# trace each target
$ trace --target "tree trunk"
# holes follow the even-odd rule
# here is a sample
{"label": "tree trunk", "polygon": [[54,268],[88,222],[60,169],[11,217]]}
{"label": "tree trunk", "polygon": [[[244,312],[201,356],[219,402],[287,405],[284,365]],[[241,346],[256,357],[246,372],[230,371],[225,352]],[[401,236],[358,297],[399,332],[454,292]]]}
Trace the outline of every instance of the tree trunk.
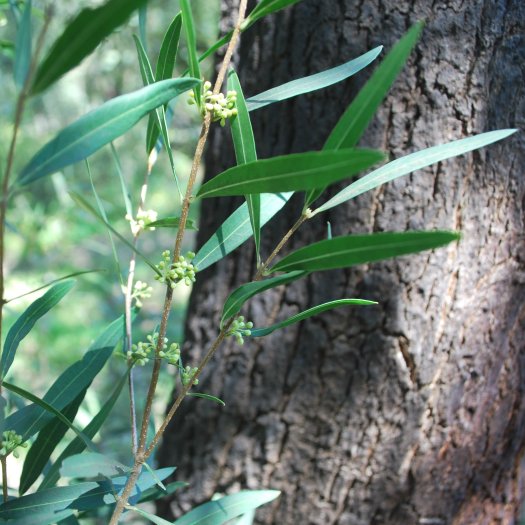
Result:
{"label": "tree trunk", "polygon": [[[339,309],[238,347],[232,340],[222,347],[205,373],[198,390],[220,396],[228,404],[224,409],[199,399],[188,399],[172,424],[159,455],[165,464],[178,465],[177,479],[188,481],[191,487],[160,507],[164,516],[173,517],[217,493],[260,488],[282,489],[280,499],[258,512],[259,523],[281,525],[315,524],[374,525],[516,524],[525,481],[525,347],[524,139],[521,133],[504,142],[398,180],[311,221],[294,236],[286,251],[326,237],[326,221],[330,221],[334,236],[351,233],[416,229],[460,229],[462,242],[440,250],[349,270],[319,273],[286,288],[268,292],[250,302],[245,315],[259,327],[330,299],[357,297],[378,300],[379,307]],[[393,158],[427,147],[492,129],[523,126],[525,111],[525,5],[522,0],[448,0],[444,2],[393,0],[307,0],[257,24],[243,36],[237,66],[247,95],[337,65],[382,43],[388,49],[419,18],[428,20],[421,41],[360,144],[387,150]],[[345,83],[252,113],[259,157],[320,148],[339,116],[369,75],[373,66]],[[252,242],[199,275],[190,303],[186,345],[194,362],[215,336],[220,310],[229,291],[253,277],[254,255]],[[300,214],[301,199],[297,196],[264,230],[263,250],[266,255]],[[215,199],[204,201],[199,243],[203,243],[238,203]],[[208,157],[209,176],[234,163],[228,129],[214,133]],[[238,1],[223,1],[225,15],[232,12]]]}

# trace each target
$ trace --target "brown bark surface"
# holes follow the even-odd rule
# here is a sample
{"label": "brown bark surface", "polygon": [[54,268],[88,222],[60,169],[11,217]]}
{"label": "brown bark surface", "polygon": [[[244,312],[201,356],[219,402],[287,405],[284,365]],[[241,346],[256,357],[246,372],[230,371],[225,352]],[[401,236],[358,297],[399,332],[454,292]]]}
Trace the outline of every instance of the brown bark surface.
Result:
{"label": "brown bark surface", "polygon": [[[178,466],[177,479],[190,482],[190,488],[159,507],[166,517],[174,516],[217,493],[259,488],[282,489],[280,500],[258,513],[260,523],[280,525],[316,524],[345,525],[465,525],[514,524],[525,483],[525,351],[524,134],[519,132],[512,139],[391,183],[305,225],[286,250],[326,237],[326,220],[331,222],[333,234],[414,229],[460,229],[462,242],[441,250],[344,271],[322,273],[283,289],[268,292],[252,301],[244,313],[260,327],[324,301],[348,296],[379,300],[379,307],[338,309],[240,347],[229,341],[218,353],[198,389],[219,396],[227,402],[225,409],[197,399],[188,400],[175,418],[159,455],[163,463]],[[237,67],[247,95],[337,65],[382,43],[388,48],[419,18],[428,20],[422,39],[360,145],[383,148],[394,158],[425,147],[492,129],[523,126],[525,111],[525,5],[522,0],[472,1],[307,0],[258,24],[243,36]],[[371,71],[366,71],[343,84],[252,113],[259,157],[319,148],[340,115]],[[229,291],[254,275],[253,246],[248,245],[199,275],[190,304],[186,347],[195,359],[215,336],[221,306]],[[295,200],[265,228],[263,250],[266,255],[298,216],[302,199]],[[204,201],[199,243],[204,242],[235,205],[217,199]],[[234,163],[227,130],[215,133],[208,158],[209,176]],[[224,1],[225,14],[238,2]]]}

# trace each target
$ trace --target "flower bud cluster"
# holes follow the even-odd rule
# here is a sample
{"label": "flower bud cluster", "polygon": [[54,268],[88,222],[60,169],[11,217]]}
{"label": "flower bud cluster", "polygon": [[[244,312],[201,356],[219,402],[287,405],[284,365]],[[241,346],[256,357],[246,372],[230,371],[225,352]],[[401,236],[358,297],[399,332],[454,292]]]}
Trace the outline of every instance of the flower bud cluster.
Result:
{"label": "flower bud cluster", "polygon": [[195,281],[195,276],[197,269],[190,261],[195,257],[195,253],[189,252],[184,256],[179,256],[178,260],[172,263],[171,260],[170,251],[167,250],[162,253],[163,260],[156,266],[162,275],[156,275],[154,278],[160,282],[168,284],[173,290],[179,282],[184,282],[188,287]]}
{"label": "flower bud cluster", "polygon": [[[198,369],[197,367],[190,367],[188,364],[185,368],[181,369],[181,380],[183,385],[185,386],[189,384],[192,380],[193,377],[196,373]],[[194,379],[192,384],[194,385],[198,385],[199,381],[198,379]]]}
{"label": "flower bud cluster", "polygon": [[232,323],[232,324],[226,335],[229,336],[234,336],[236,339],[238,344],[243,345],[244,341],[243,336],[251,336],[251,330],[253,327],[253,323],[249,321],[246,323],[243,316],[238,316]]}
{"label": "flower bud cluster", "polygon": [[[158,343],[159,334],[157,332],[147,336],[147,342],[141,342],[132,345],[132,349],[127,352],[128,359],[141,366],[146,365],[149,361],[150,355],[155,353]],[[161,348],[159,352],[159,357],[166,360],[169,364],[176,365],[178,364],[180,356],[180,346],[176,343],[171,343],[168,348],[168,338],[164,338]]]}
{"label": "flower bud cluster", "polygon": [[[206,110],[211,113],[213,122],[220,121],[221,126],[224,126],[227,119],[237,115],[236,103],[237,99],[237,92],[233,90],[227,92],[226,96],[222,93],[214,94],[211,90],[211,83],[207,81],[202,84],[202,111],[204,117]],[[195,93],[192,91],[188,102],[190,105],[195,103]]]}
{"label": "flower bud cluster", "polygon": [[[135,219],[130,214],[126,214],[125,218],[129,221],[132,233],[135,236],[148,227],[148,225],[156,221],[158,216],[157,212],[153,210],[139,210]],[[154,226],[150,229],[155,230]]]}
{"label": "flower bud cluster", "polygon": [[134,284],[134,288],[132,293],[131,298],[135,300],[135,304],[139,309],[144,305],[142,301],[150,297],[152,293],[153,288],[146,283],[139,280]]}
{"label": "flower bud cluster", "polygon": [[15,458],[19,458],[19,454],[16,449],[19,447],[26,448],[28,445],[22,442],[22,436],[17,434],[14,430],[8,430],[3,432],[2,440],[0,450],[0,456],[7,457],[11,452]]}

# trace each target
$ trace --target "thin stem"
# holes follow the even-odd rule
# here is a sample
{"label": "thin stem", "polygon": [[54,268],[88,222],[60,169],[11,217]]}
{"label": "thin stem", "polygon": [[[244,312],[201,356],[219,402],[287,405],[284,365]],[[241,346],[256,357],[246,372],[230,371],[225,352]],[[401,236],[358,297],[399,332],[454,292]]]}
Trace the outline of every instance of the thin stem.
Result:
{"label": "thin stem", "polygon": [[136,459],[129,478],[121,496],[118,498],[113,514],[109,523],[109,525],[117,525],[119,519],[127,504],[127,502],[136,483],[140,475],[142,468],[143,461],[138,458]]}
{"label": "thin stem", "polygon": [[7,469],[7,460],[6,456],[1,456],[0,458],[2,473],[2,481],[3,501],[7,503],[8,497],[8,490]]}

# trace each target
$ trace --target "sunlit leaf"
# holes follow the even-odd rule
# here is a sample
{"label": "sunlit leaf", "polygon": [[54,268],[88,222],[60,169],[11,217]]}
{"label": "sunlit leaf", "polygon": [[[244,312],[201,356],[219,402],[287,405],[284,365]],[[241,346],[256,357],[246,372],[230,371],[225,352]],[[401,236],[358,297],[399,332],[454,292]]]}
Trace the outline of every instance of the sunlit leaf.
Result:
{"label": "sunlit leaf", "polygon": [[51,288],[41,297],[34,301],[15,322],[9,331],[6,338],[0,362],[0,377],[4,377],[12,365],[17,349],[20,343],[32,329],[36,322],[58,303],[71,289],[76,282],[73,280],[68,280],[56,284]]}
{"label": "sunlit leaf", "polygon": [[382,50],[383,46],[378,46],[355,59],[334,68],[286,83],[254,96],[246,100],[248,111],[253,111],[261,108],[273,103],[278,102],[303,94],[322,89],[342,81],[359,72],[375,60]]}
{"label": "sunlit leaf", "polygon": [[189,78],[181,79],[167,80],[155,83],[132,93],[117,97],[85,115],[61,131],[37,153],[23,169],[17,181],[18,185],[25,185],[86,158],[102,147],[126,132],[132,127],[146,114],[196,85],[200,84],[200,80]]}
{"label": "sunlit leaf", "polygon": [[84,9],[72,20],[67,23],[64,31],[51,47],[46,57],[40,65],[36,73],[31,90],[32,95],[44,90],[66,73],[78,65],[86,57],[108,36],[128,19],[132,12],[144,4],[148,0],[110,0],[103,5],[95,9],[88,8]]}
{"label": "sunlit leaf", "polygon": [[[237,92],[237,97],[236,108],[238,113],[236,117],[231,120],[231,129],[237,163],[239,165],[257,161],[257,156],[255,143],[252,126],[241,86],[237,74],[232,70],[229,75],[228,80],[228,89],[233,90]],[[254,237],[257,261],[260,261],[260,211],[261,201],[260,194],[255,194],[251,195],[245,195]]]}
{"label": "sunlit leaf", "polygon": [[350,149],[338,151],[318,151],[281,156],[260,160],[231,168],[221,173],[202,185],[196,196],[202,198],[223,196],[242,195],[253,193],[263,193],[305,190],[325,186],[356,174],[384,159],[384,154],[375,150],[359,149]]}
{"label": "sunlit leaf", "polygon": [[24,10],[17,32],[15,46],[14,76],[17,87],[21,88],[24,86],[30,67],[32,55],[32,19],[31,15],[32,9],[32,0],[26,0],[26,4]]}
{"label": "sunlit leaf", "polygon": [[251,330],[251,336],[256,337],[266,336],[276,330],[296,323],[325,311],[344,306],[369,306],[378,304],[378,302],[360,299],[340,299],[321,304],[309,309],[280,322],[265,328],[255,328]]}
{"label": "sunlit leaf", "polygon": [[236,315],[241,309],[245,302],[252,297],[269,289],[286,284],[290,283],[307,275],[306,271],[295,271],[283,275],[268,279],[248,283],[241,286],[231,293],[224,304],[223,311],[221,318],[221,327],[226,320]]}
{"label": "sunlit leaf", "polygon": [[411,231],[400,233],[379,233],[364,235],[355,235],[343,236],[317,242],[299,249],[286,256],[271,268],[270,272],[281,271],[312,271],[342,268],[381,260],[397,256],[414,253],[443,246],[460,238],[459,233],[443,231]]}
{"label": "sunlit leaf", "polygon": [[273,490],[256,490],[252,491],[242,491],[232,495],[222,497],[216,500],[205,503],[196,507],[173,523],[173,525],[221,525],[230,520],[264,504],[272,501],[279,496],[280,492]]}
{"label": "sunlit leaf", "polygon": [[471,151],[508,137],[518,130],[512,129],[507,129],[482,134],[422,150],[395,160],[377,169],[356,181],[338,193],[312,213],[315,214],[329,209],[383,184],[433,164]]}
{"label": "sunlit leaf", "polygon": [[[223,223],[204,245],[198,251],[193,263],[199,270],[203,270],[215,263],[237,248],[252,236],[253,232],[246,203],[243,203],[240,207],[235,210]],[[263,226],[281,210],[291,197],[292,192],[279,194],[261,194],[261,227]]]}

